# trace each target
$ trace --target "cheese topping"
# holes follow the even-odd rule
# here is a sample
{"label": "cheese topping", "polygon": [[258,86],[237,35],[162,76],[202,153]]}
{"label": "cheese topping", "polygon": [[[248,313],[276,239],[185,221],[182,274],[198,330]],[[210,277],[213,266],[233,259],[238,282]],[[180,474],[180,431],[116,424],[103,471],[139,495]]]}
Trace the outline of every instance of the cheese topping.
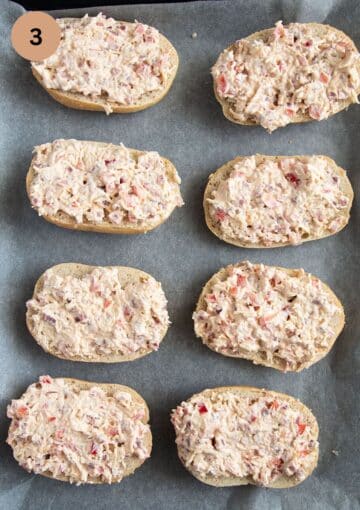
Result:
{"label": "cheese topping", "polygon": [[53,477],[67,477],[71,483],[92,483],[97,482],[110,483],[121,480],[129,463],[143,461],[150,456],[149,436],[150,428],[148,424],[144,424],[145,412],[144,407],[134,400],[129,392],[117,391],[111,396],[98,386],[87,389],[78,390],[63,379],[53,379],[48,376],[41,376],[38,383],[30,385],[20,399],[14,401],[8,406],[7,415],[12,420],[7,441],[13,449],[14,456],[21,466],[30,472],[49,475]]}
{"label": "cheese topping", "polygon": [[250,479],[253,483],[266,486],[271,484],[280,477],[285,476],[298,481],[306,479],[319,447],[306,415],[297,409],[290,407],[289,403],[280,397],[245,396],[225,390],[219,393],[206,392],[195,396],[178,406],[172,413],[172,420],[175,430],[179,456],[185,466],[196,475],[203,477],[238,477]]}
{"label": "cheese topping", "polygon": [[174,69],[170,50],[162,46],[160,33],[154,28],[137,22],[127,23],[108,18],[101,14],[95,17],[85,16],[81,19],[56,19],[62,31],[61,42],[55,53],[44,61],[32,63],[33,68],[39,73],[46,88],[83,94],[94,100],[101,99],[107,100],[104,109],[108,114],[113,111],[111,103],[115,102],[124,105],[136,105],[149,95],[164,89]]}
{"label": "cheese topping", "polygon": [[260,124],[270,132],[291,122],[295,117],[304,115],[316,120],[324,119],[337,112],[342,101],[358,102],[357,98],[360,88],[359,55],[354,46],[337,32],[330,28],[320,35],[311,24],[292,23],[285,28],[280,20],[265,41],[261,39],[251,40],[241,39],[221,54],[212,70],[217,95],[222,101],[226,101],[231,117],[237,121]]}
{"label": "cheese topping", "polygon": [[35,147],[35,154],[32,164],[34,171],[34,177],[31,183],[29,194],[32,206],[38,211],[39,215],[53,216],[63,213],[67,214],[78,223],[92,223],[99,224],[105,222],[123,226],[142,227],[148,230],[156,226],[171,213],[175,207],[183,205],[179,187],[180,179],[177,174],[170,176],[163,160],[157,152],[142,152],[132,153],[127,147],[72,140],[58,140]]}
{"label": "cheese topping", "polygon": [[288,275],[284,270],[269,266],[247,262],[243,262],[233,266],[227,266],[225,275],[215,279],[204,297],[204,304],[193,315],[196,333],[211,349],[223,354],[238,357],[251,358],[257,356],[269,364],[278,363],[284,371],[295,370],[311,365],[318,354],[327,351],[334,340],[335,332],[333,327],[341,321],[342,310],[334,301],[330,293],[319,279],[302,270],[295,276]]}
{"label": "cheese topping", "polygon": [[146,350],[157,350],[169,323],[166,298],[159,282],[149,275],[131,278],[127,282],[120,278],[119,270],[115,267],[98,267],[81,276],[61,275],[53,268],[45,272],[42,287],[27,304],[27,318],[31,324],[32,334],[44,349],[62,357],[86,359],[96,357],[107,357],[115,355],[128,355]]}
{"label": "cheese topping", "polygon": [[318,156],[290,158],[285,157],[277,160],[262,159],[257,161],[257,157],[253,156],[234,163],[230,173],[212,192],[207,201],[209,214],[213,223],[225,238],[235,240],[245,244],[260,244],[266,246],[282,243],[287,244],[299,244],[310,237],[317,238],[335,233],[345,226],[348,220],[351,200],[342,189],[342,183],[336,170],[326,157]]}

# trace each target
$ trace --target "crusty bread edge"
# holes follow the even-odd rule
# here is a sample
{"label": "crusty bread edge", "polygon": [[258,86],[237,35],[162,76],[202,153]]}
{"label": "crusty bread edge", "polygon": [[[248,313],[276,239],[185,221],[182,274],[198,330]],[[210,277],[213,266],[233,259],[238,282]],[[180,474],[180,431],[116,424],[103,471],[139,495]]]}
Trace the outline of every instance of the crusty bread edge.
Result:
{"label": "crusty bread edge", "polygon": [[[293,246],[290,242],[280,243],[274,243],[270,245],[266,245],[257,243],[245,243],[223,235],[218,227],[214,223],[209,212],[210,206],[207,200],[210,198],[212,191],[216,189],[221,180],[228,177],[235,164],[237,164],[250,156],[239,156],[226,163],[209,176],[207,184],[204,192],[203,205],[206,224],[210,231],[221,240],[238,247],[254,249],[267,249],[279,247]],[[301,244],[311,241],[322,239],[336,234],[342,230],[348,223],[350,219],[350,212],[354,196],[353,188],[344,169],[338,166],[334,160],[327,156],[319,155],[315,156],[326,160],[336,172],[340,179],[340,187],[349,199],[349,207],[341,215],[345,217],[345,223],[335,232],[330,232],[326,231],[320,236],[310,236],[302,240]],[[301,155],[286,156],[284,155],[272,156],[260,154],[256,154],[256,165],[265,160],[276,162],[283,159],[292,158],[299,159],[313,156]]]}
{"label": "crusty bread edge", "polygon": [[[304,25],[311,26],[317,34],[323,34],[331,31],[336,33],[341,40],[348,42],[357,53],[358,51],[352,39],[342,31],[335,28],[329,25],[311,22],[313,23],[304,23]],[[251,121],[240,121],[234,118],[231,114],[231,106],[227,99],[221,99],[217,92],[215,82],[214,80],[213,87],[216,99],[220,104],[225,117],[232,122],[240,125],[255,126],[261,124]],[[250,41],[266,39],[272,32],[274,28],[270,28],[254,33],[243,39]],[[329,116],[329,118],[350,106],[354,102],[349,99],[343,100],[337,102],[333,112]],[[288,124],[309,122],[316,120],[305,114],[297,114],[292,117]],[[237,42],[233,43],[223,51],[230,50]],[[356,94],[360,95],[360,86]],[[360,73],[360,60],[358,66]]]}
{"label": "crusty bread edge", "polygon": [[[161,90],[146,95],[144,99],[140,101],[136,104],[131,106],[114,102],[110,102],[103,98],[99,98],[93,99],[80,93],[68,92],[55,89],[51,89],[46,87],[43,82],[40,74],[31,66],[32,73],[35,78],[51,97],[64,106],[75,109],[94,111],[105,111],[104,106],[108,105],[112,107],[113,113],[134,113],[148,108],[153,106],[162,100],[166,96],[170,89],[176,76],[179,64],[179,57],[177,51],[168,39],[160,33],[160,43],[163,50],[170,52],[170,57],[173,64],[173,68],[172,72],[167,79],[164,86]],[[63,18],[69,22],[79,19],[77,18]],[[133,23],[121,21],[128,26]]]}
{"label": "crusty bread edge", "polygon": [[[275,391],[246,386],[223,386],[204,390],[190,397],[189,400],[199,396],[210,396],[225,392],[234,393],[240,393],[241,396],[278,398],[287,401],[291,408],[299,410],[306,418],[313,432],[313,440],[318,441],[319,429],[317,420],[309,408],[299,400],[289,395]],[[217,487],[225,487],[245,485],[256,485],[250,478],[234,477],[212,477],[207,475],[201,476],[185,466],[184,466],[192,475],[200,481],[206,484]],[[300,481],[285,476],[282,476],[266,487],[281,489],[295,486],[305,480]],[[309,470],[306,475],[306,479],[311,474],[317,465],[319,453],[319,448],[315,448],[313,458]],[[181,459],[179,454],[180,461],[183,463]]]}
{"label": "crusty bread edge", "polygon": [[[334,335],[332,340],[327,348],[322,350],[311,360],[301,365],[295,370],[286,370],[282,362],[276,359],[271,362],[263,358],[257,353],[252,354],[244,351],[244,355],[234,355],[217,351],[207,344],[198,333],[194,323],[194,328],[196,336],[201,339],[206,346],[217,353],[228,357],[244,359],[260,365],[278,370],[284,372],[299,372],[319,361],[329,353],[338,337],[342,331],[345,325],[345,315],[343,306],[341,302],[329,286],[316,277],[322,287],[326,291],[334,305],[338,308],[340,315],[339,320],[334,323]],[[222,268],[209,279],[203,288],[197,303],[195,311],[198,312],[202,309],[205,309],[205,296],[216,281],[220,280],[227,275],[227,271],[229,267],[236,266],[242,263],[242,261]],[[300,273],[301,269],[292,269],[275,266],[276,268],[285,272],[290,276],[297,277]]]}
{"label": "crusty bread edge", "polygon": [[[66,357],[54,352],[51,349],[47,351],[35,335],[31,319],[32,314],[27,311],[26,316],[26,324],[29,331],[32,336],[42,349],[55,357],[69,361],[74,361],[92,363],[116,363],[132,361],[143,357],[153,352],[152,348],[144,348],[131,354],[125,355],[120,355],[94,356],[91,358],[84,358],[80,356]],[[63,263],[51,267],[50,269],[54,270],[62,274],[71,274],[75,276],[81,276],[100,266],[94,266],[77,263]],[[126,280],[127,279],[142,277],[154,279],[150,274],[135,268],[123,266],[102,266],[100,267],[116,267],[119,273],[124,275]],[[40,292],[43,286],[45,273],[43,273],[36,282],[33,293],[32,299]],[[168,330],[168,326],[167,324],[163,331],[161,341],[164,339]]]}
{"label": "crusty bread edge", "polygon": [[[129,224],[125,226],[117,225],[109,222],[95,223],[88,222],[82,223],[77,223],[75,219],[64,213],[53,215],[42,215],[41,217],[50,223],[55,224],[56,226],[72,230],[93,232],[111,234],[137,234],[146,233],[160,226],[170,217],[176,206],[175,204],[157,223],[150,224],[146,227],[140,227]],[[161,156],[165,166],[167,175],[170,181],[177,184],[180,193],[180,187],[177,183],[180,178],[175,167],[171,161]],[[34,158],[33,157],[26,178],[26,190],[30,201],[31,184],[35,176],[35,171],[33,165]],[[96,144],[104,147],[108,146],[119,147],[113,144],[101,142],[94,142],[86,140],[81,140],[82,143],[87,143]],[[137,156],[146,152],[137,149],[127,148],[133,156]]]}
{"label": "crusty bread edge", "polygon": [[[80,390],[84,390],[89,389],[95,386],[104,390],[109,396],[113,395],[116,391],[123,391],[129,393],[135,402],[141,405],[145,411],[145,415],[142,421],[145,425],[149,422],[150,416],[148,405],[141,395],[130,387],[118,384],[106,383],[100,383],[70,378],[59,378],[62,379],[73,388]],[[138,468],[144,463],[146,459],[135,458],[130,460],[127,467],[124,471],[123,476],[119,479],[115,479],[110,483],[115,483],[119,482],[124,478],[133,474],[137,468]],[[65,476],[54,476],[49,472],[43,472],[38,474],[45,477],[65,482],[70,482],[70,478]],[[150,429],[146,439],[146,445],[150,456],[152,449],[152,434]],[[108,482],[102,482],[95,478],[90,478],[84,483],[91,484],[105,484]]]}

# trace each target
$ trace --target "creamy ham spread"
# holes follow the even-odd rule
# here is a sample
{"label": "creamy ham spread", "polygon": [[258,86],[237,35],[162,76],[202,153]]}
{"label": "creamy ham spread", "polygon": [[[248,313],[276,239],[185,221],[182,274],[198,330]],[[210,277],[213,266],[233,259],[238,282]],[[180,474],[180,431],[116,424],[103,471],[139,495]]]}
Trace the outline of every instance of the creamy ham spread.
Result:
{"label": "creamy ham spread", "polygon": [[259,39],[253,40],[241,39],[222,53],[212,70],[217,94],[221,101],[225,101],[229,108],[229,114],[235,121],[256,123],[271,131],[288,124],[297,116],[309,116],[317,121],[326,118],[338,111],[341,100],[356,103],[360,85],[359,64],[359,55],[354,46],[337,32],[330,28],[320,34],[309,24],[294,23],[284,27],[280,21],[265,40]]}
{"label": "creamy ham spread", "polygon": [[172,414],[172,422],[175,428],[179,457],[187,468],[196,475],[202,477],[226,478],[235,477],[247,478],[256,484],[268,486],[280,477],[285,476],[301,482],[308,474],[319,446],[314,437],[314,433],[305,415],[297,409],[291,407],[285,399],[259,396],[243,396],[238,393],[225,390],[219,393],[209,392],[197,395],[177,407]]}
{"label": "creamy ham spread", "polygon": [[107,114],[112,112],[111,102],[131,106],[140,103],[146,96],[164,89],[169,78],[175,70],[170,51],[162,45],[160,33],[154,28],[137,22],[127,23],[108,18],[101,14],[95,17],[85,16],[81,19],[56,19],[62,31],[61,42],[55,53],[43,61],[32,63],[33,68],[39,73],[46,88],[82,94],[94,100],[105,99],[104,108]]}
{"label": "creamy ham spread", "polygon": [[242,243],[269,246],[280,244],[299,244],[308,238],[317,238],[335,233],[347,224],[351,200],[342,189],[342,182],[336,170],[336,166],[321,156],[282,158],[275,160],[252,156],[234,163],[228,176],[222,180],[207,200],[209,214],[214,225],[225,239],[236,240]]}
{"label": "creamy ham spread", "polygon": [[14,456],[21,466],[30,472],[49,475],[53,477],[65,477],[72,483],[91,483],[95,481],[109,483],[121,480],[130,462],[142,461],[150,456],[149,435],[150,429],[148,424],[144,424],[145,410],[128,392],[116,391],[111,395],[95,385],[89,389],[79,390],[64,379],[53,379],[48,376],[41,376],[37,384],[32,384],[19,400],[13,400],[6,413],[11,420],[7,442],[13,448]]}
{"label": "creamy ham spread", "polygon": [[134,153],[122,145],[118,146],[72,140],[56,140],[56,141],[35,147],[35,154],[32,164],[34,176],[30,186],[29,194],[32,206],[38,211],[39,215],[52,216],[65,213],[79,223],[99,223],[108,222],[115,225],[152,228],[168,216],[175,207],[183,204],[179,187],[180,180],[177,174],[169,176],[164,161],[157,152],[146,152]]}
{"label": "creamy ham spread", "polygon": [[335,334],[334,325],[341,321],[342,311],[334,302],[329,292],[318,279],[302,270],[295,276],[291,276],[281,269],[274,267],[243,262],[236,265],[227,267],[224,276],[215,279],[204,296],[204,302],[193,315],[196,334],[212,349],[222,354],[247,358],[260,357],[267,363],[278,363],[284,371],[296,370],[300,367],[309,366],[319,352],[326,351],[333,342]]}
{"label": "creamy ham spread", "polygon": [[98,267],[81,276],[61,275],[54,269],[50,269],[45,272],[41,288],[27,304],[27,318],[31,326],[32,334],[45,350],[64,357],[83,359],[116,355],[127,355],[146,350],[157,350],[169,323],[166,298],[159,282],[149,276],[132,277],[124,281],[116,267]]}

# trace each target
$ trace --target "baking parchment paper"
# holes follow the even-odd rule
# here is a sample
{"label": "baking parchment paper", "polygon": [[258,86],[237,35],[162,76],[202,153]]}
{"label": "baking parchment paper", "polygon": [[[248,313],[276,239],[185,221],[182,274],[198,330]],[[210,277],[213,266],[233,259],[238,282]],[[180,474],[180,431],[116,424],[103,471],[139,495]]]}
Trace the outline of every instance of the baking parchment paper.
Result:
{"label": "baking parchment paper", "polygon": [[[213,1],[178,4],[116,7],[56,12],[57,16],[77,16],[101,11],[118,19],[138,20],[155,26],[173,42],[180,55],[180,69],[170,93],[160,104],[146,111],[126,116],[72,110],[55,103],[32,78],[28,63],[17,56],[10,46],[10,28],[23,9],[17,5],[1,0],[1,51],[0,222],[0,371],[0,509],[156,509],[191,510],[214,509],[242,510],[319,509],[360,510],[359,419],[360,350],[359,345],[359,235],[360,153],[359,149],[360,111],[356,105],[324,122],[289,126],[270,135],[261,128],[236,126],[225,119],[213,95],[209,70],[221,50],[233,41],[258,30],[272,26],[277,20],[325,22],[343,30],[360,46],[360,3],[355,0],[294,1],[264,0]],[[5,440],[9,422],[6,418],[6,406],[11,398],[17,398],[41,373],[103,382],[123,383],[137,389],[149,403],[154,443],[152,457],[135,474],[118,485],[78,487],[28,474],[17,465]],[[284,374],[240,360],[225,358],[209,350],[194,336],[191,315],[203,284],[220,267],[243,259],[289,267],[302,267],[318,276],[330,285],[344,303],[347,319],[345,330],[326,359],[299,374]],[[218,489],[199,483],[182,466],[177,456],[168,412],[182,400],[203,389],[222,385],[252,385],[282,391],[299,398],[313,410],[320,424],[320,461],[315,473],[298,487],[286,490],[268,490],[251,486]],[[182,191],[186,204],[156,231],[140,236],[117,236],[68,231],[46,223],[31,209],[26,196],[24,180],[34,146],[61,137],[114,142],[146,150],[156,150],[174,162],[182,178]],[[102,265],[131,265],[145,270],[162,282],[168,298],[172,326],[158,352],[137,361],[124,364],[88,364],[63,361],[44,353],[27,332],[25,325],[25,302],[31,296],[34,282],[45,269],[57,263],[70,261]],[[356,196],[349,226],[338,235],[292,248],[268,250],[246,250],[227,245],[213,236],[205,226],[202,209],[202,196],[208,174],[239,154],[257,154],[327,154],[349,172]]]}

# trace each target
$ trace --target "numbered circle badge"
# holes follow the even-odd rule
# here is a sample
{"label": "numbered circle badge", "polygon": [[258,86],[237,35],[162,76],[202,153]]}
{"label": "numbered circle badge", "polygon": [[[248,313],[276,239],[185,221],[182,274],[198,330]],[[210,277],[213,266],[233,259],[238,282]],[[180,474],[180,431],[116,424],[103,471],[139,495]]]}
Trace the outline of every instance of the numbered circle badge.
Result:
{"label": "numbered circle badge", "polygon": [[60,42],[61,35],[61,31],[59,26],[53,17],[43,12],[28,12],[18,18],[12,28],[11,37],[12,44],[16,52],[25,59],[35,61],[40,61],[45,59],[52,55],[56,50]]}

